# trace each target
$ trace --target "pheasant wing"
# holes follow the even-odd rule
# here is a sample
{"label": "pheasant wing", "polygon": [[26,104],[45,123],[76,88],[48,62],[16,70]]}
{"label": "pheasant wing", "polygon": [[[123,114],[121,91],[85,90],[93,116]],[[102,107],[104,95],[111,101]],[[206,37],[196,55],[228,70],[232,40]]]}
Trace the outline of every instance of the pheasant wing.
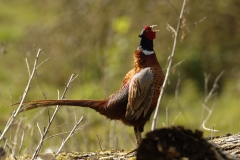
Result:
{"label": "pheasant wing", "polygon": [[152,101],[152,100],[154,89],[153,85],[154,75],[150,68],[150,67],[143,69],[139,72],[134,75],[129,85],[128,103],[127,105],[125,117],[130,120],[135,119],[135,120],[138,119],[143,113],[143,116],[145,116],[149,108]]}

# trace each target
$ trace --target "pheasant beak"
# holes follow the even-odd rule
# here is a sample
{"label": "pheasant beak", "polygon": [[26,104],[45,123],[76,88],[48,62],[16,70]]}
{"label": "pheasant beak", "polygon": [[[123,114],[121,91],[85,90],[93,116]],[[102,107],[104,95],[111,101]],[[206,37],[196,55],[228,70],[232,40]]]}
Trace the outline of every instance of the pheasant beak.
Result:
{"label": "pheasant beak", "polygon": [[150,28],[151,28],[153,32],[158,32],[160,30],[154,30],[152,29],[158,25],[151,25]]}

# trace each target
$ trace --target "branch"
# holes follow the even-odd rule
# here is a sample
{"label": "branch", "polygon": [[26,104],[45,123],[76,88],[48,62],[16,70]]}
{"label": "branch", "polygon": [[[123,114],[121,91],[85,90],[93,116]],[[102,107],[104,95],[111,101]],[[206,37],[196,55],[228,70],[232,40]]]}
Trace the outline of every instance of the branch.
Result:
{"label": "branch", "polygon": [[1,141],[8,130],[9,128],[12,124],[14,120],[18,114],[25,99],[25,97],[26,97],[30,87],[31,82],[35,73],[37,69],[37,64],[38,60],[41,50],[42,49],[39,49],[36,56],[33,68],[31,75],[30,73],[29,66],[27,62],[27,60],[26,60],[28,71],[30,76],[26,87],[22,96],[22,98],[16,111],[14,111],[12,115],[9,119],[9,120],[4,129],[0,137],[0,139]]}
{"label": "branch", "polygon": [[[44,139],[44,141],[45,141],[51,138],[61,135],[66,134],[72,131],[65,131],[67,132],[63,132],[52,135]],[[74,130],[77,131],[81,129],[86,126],[87,123],[84,124],[80,127]],[[76,123],[77,123],[77,122],[76,121]]]}
{"label": "branch", "polygon": [[[13,148],[12,150],[13,146],[11,145],[10,145],[5,137],[3,137],[3,139],[1,140],[3,140],[5,144],[4,143],[4,148],[7,147],[8,151],[9,151],[15,160],[17,160],[17,156],[16,158],[15,154],[12,154],[13,152]],[[0,129],[0,134],[2,134],[2,132]]]}
{"label": "branch", "polygon": [[81,121],[82,123],[83,115],[75,125],[65,140],[64,139],[61,145],[55,154],[55,157],[59,154],[61,150],[64,145],[72,135],[73,135],[80,123]]}
{"label": "branch", "polygon": [[160,94],[158,100],[156,110],[154,114],[154,117],[153,118],[151,130],[153,131],[156,127],[156,123],[159,109],[160,103],[161,102],[165,87],[166,87],[167,82],[169,75],[170,70],[172,65],[173,58],[175,54],[176,47],[179,34],[179,32],[181,28],[182,21],[184,9],[186,4],[186,0],[183,0],[183,2],[180,15],[179,14],[179,19],[177,27],[177,28],[176,32],[172,27],[170,27],[174,32],[174,41],[171,55],[169,57],[169,61],[165,77],[163,85],[161,88]]}
{"label": "branch", "polygon": [[[40,150],[46,136],[49,131],[49,129],[55,117],[61,106],[57,105],[57,106],[52,116],[49,120],[49,122],[47,126],[44,130],[44,132],[41,136],[41,138],[37,147],[35,150],[34,154],[32,155],[31,160],[34,160],[37,156]],[[65,97],[65,95],[70,85],[70,84],[78,75],[74,77],[73,77],[74,75],[72,74],[67,84],[66,85],[65,89],[61,97],[61,99],[64,99]]]}
{"label": "branch", "polygon": [[[224,73],[224,71],[222,71],[216,78],[212,87],[212,88],[208,94],[209,95],[206,95],[203,105],[203,111],[204,109],[208,111],[208,113],[207,117],[203,120],[202,125],[203,129],[208,130],[206,131],[219,132],[219,130],[211,129],[212,128],[207,128],[205,125],[206,123],[209,119],[212,114],[214,108],[215,100],[214,102],[211,109],[209,108],[208,108],[207,104],[211,97],[212,98],[214,94],[214,93],[218,87],[218,82],[220,78],[221,78]],[[207,86],[206,82],[208,82],[209,76],[206,76],[205,74],[206,79],[205,77],[205,86]],[[204,88],[207,89],[207,87]],[[207,91],[206,92],[207,94]]]}

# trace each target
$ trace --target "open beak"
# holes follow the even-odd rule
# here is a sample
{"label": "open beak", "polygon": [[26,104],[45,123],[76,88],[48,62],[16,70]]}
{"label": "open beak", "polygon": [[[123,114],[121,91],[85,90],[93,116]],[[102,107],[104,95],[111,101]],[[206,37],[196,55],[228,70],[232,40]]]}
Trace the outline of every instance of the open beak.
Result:
{"label": "open beak", "polygon": [[158,25],[152,25],[150,26],[153,32],[158,32],[160,30],[154,30],[152,29]]}

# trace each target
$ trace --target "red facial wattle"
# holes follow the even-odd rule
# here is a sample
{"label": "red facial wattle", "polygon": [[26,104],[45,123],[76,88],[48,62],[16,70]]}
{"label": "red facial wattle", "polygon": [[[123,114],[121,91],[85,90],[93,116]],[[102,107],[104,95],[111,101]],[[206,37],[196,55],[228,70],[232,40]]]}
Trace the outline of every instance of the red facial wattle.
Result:
{"label": "red facial wattle", "polygon": [[149,31],[147,35],[146,35],[149,40],[152,40],[156,38],[156,32],[155,32],[151,30],[152,31]]}
{"label": "red facial wattle", "polygon": [[154,28],[150,26],[146,26],[145,29],[145,36],[150,40],[152,40],[156,38],[156,32],[151,29]]}

